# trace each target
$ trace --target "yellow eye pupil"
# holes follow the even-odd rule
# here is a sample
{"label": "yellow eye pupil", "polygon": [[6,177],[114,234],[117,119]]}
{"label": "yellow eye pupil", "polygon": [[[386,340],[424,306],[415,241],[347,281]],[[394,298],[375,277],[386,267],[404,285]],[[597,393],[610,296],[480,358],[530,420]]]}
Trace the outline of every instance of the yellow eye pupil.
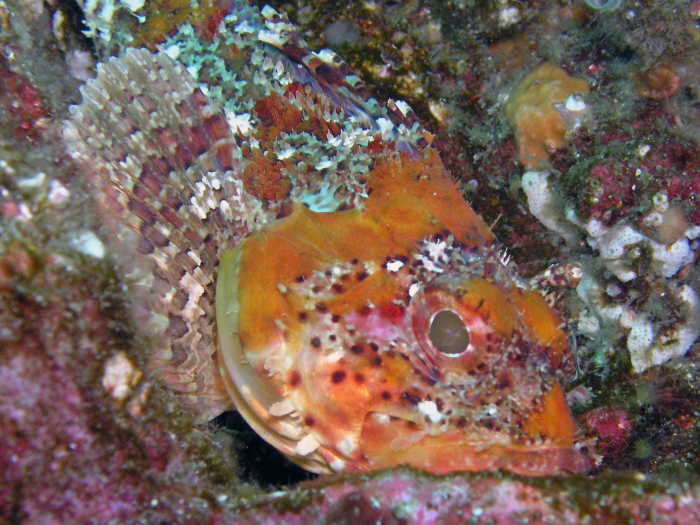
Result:
{"label": "yellow eye pupil", "polygon": [[469,331],[460,317],[454,312],[450,310],[442,310],[433,316],[429,330],[430,340],[437,350],[447,355],[458,355],[466,350],[470,342]]}

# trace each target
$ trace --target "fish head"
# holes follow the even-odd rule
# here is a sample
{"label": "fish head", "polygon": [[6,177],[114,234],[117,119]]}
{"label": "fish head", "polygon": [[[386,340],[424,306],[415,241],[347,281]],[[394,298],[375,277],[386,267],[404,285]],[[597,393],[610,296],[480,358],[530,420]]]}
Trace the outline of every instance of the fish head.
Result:
{"label": "fish head", "polygon": [[[296,462],[313,472],[363,471],[408,464],[435,473],[503,469],[533,476],[586,471],[588,460],[577,448],[577,429],[559,382],[573,372],[573,360],[561,320],[539,291],[529,290],[492,248],[466,246],[444,231],[380,259],[373,255],[364,220],[353,209],[322,227],[315,222],[329,219],[301,209],[274,229],[249,239],[223,258],[217,291],[221,370],[236,407],[260,435]],[[345,218],[352,222],[348,238],[334,246],[330,231],[340,231]],[[303,223],[312,222],[315,228],[330,228],[318,237],[322,246],[312,243]],[[303,245],[291,238],[303,232]],[[356,250],[348,246],[357,244],[365,249]]]}

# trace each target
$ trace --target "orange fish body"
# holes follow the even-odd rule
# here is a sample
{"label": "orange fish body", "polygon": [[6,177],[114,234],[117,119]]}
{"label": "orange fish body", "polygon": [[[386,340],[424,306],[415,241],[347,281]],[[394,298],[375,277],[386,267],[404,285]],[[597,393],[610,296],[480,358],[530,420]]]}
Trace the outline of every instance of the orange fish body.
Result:
{"label": "orange fish body", "polygon": [[[139,252],[151,262],[154,277],[139,276],[148,283],[153,331],[160,327],[163,344],[154,357],[163,378],[209,417],[232,403],[257,433],[300,465],[314,472],[363,471],[406,464],[436,473],[504,469],[523,474],[541,475],[585,471],[589,463],[577,447],[577,429],[558,380],[572,371],[572,357],[559,315],[495,252],[493,235],[467,203],[405,104],[379,108],[347,66],[334,55],[310,53],[286,18],[266,7],[262,12],[266,29],[238,44],[256,48],[250,56],[278,57],[278,85],[257,74],[258,92],[250,107],[250,131],[234,128],[177,65],[164,56],[132,51],[120,62],[111,61],[84,93],[85,100],[66,127],[76,153],[97,164],[102,205],[128,227],[114,226],[124,239],[136,232]],[[100,112],[109,108],[126,129],[136,128],[126,106],[153,107],[170,90],[177,111],[155,126],[152,142],[138,129],[139,148],[101,129]],[[156,70],[155,95],[129,78],[147,69]]]}

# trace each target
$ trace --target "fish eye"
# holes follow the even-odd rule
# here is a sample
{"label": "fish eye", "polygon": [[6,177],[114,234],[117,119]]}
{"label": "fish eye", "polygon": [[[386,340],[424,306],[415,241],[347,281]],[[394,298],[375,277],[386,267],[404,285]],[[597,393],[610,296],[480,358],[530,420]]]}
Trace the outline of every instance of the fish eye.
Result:
{"label": "fish eye", "polygon": [[432,317],[429,332],[430,340],[434,347],[440,352],[449,356],[456,356],[463,353],[467,348],[470,342],[469,330],[459,315],[451,310],[441,310]]}

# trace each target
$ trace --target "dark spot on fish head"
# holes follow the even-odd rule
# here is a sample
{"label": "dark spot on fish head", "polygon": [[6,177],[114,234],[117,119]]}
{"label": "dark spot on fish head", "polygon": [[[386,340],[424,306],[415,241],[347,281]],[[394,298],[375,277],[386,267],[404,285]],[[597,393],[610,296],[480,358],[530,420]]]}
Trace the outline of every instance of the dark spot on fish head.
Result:
{"label": "dark spot on fish head", "polygon": [[350,349],[353,354],[358,355],[362,354],[364,351],[364,349],[362,345],[360,344],[353,344]]}
{"label": "dark spot on fish head", "polygon": [[344,380],[346,376],[346,372],[342,370],[338,370],[333,372],[331,376],[331,380],[334,384],[338,384],[344,381]]}
{"label": "dark spot on fish head", "polygon": [[302,378],[300,372],[296,371],[291,371],[290,373],[288,382],[291,387],[295,387],[301,384],[302,380]]}
{"label": "dark spot on fish head", "polygon": [[402,399],[413,405],[417,405],[421,402],[421,398],[417,395],[413,394],[409,392],[405,392],[401,395]]}
{"label": "dark spot on fish head", "polygon": [[368,316],[371,312],[371,307],[368,305],[364,305],[359,308],[358,307],[357,313],[362,316],[364,317]]}
{"label": "dark spot on fish head", "polygon": [[498,375],[496,383],[496,387],[501,390],[510,388],[513,384],[513,380],[511,375],[509,371],[505,370]]}

